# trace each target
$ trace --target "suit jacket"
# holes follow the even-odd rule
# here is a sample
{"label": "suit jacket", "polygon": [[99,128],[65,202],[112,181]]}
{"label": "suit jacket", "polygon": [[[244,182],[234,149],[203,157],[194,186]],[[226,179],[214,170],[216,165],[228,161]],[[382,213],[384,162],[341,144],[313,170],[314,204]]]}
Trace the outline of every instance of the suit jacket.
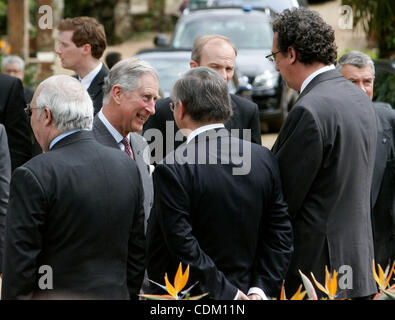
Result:
{"label": "suit jacket", "polygon": [[4,246],[4,242],[5,224],[6,216],[9,194],[9,185],[11,177],[11,164],[8,147],[7,137],[6,132],[4,126],[0,124],[0,273],[2,273],[2,266]]}
{"label": "suit jacket", "polygon": [[[31,298],[59,298],[120,299],[137,298],[144,272],[145,238],[143,231],[143,194],[140,175],[136,165],[127,155],[102,145],[96,141],[90,131],[82,131],[70,135],[56,143],[51,151],[37,156],[14,172],[11,182],[9,204],[6,229],[2,295],[2,299]],[[53,290],[40,287],[40,267],[45,265],[52,268]]]}
{"label": "suit jacket", "polygon": [[25,105],[23,88],[22,83],[18,78],[13,77],[0,73],[0,123],[4,125],[7,133],[9,149],[11,160],[12,170],[13,170],[32,158],[32,145],[30,133],[29,121],[24,111]]}
{"label": "suit jacket", "polygon": [[[174,120],[172,111],[169,108],[170,98],[166,98],[158,101],[155,106],[156,112],[154,115],[150,116],[144,125],[143,134],[150,145],[151,151],[151,158],[154,162],[158,162],[164,158],[169,153],[186,141],[186,140],[179,131],[179,136],[175,136],[179,130]],[[256,104],[249,100],[239,96],[231,94],[231,103],[233,114],[224,126],[228,129],[238,129],[238,131],[232,134],[241,139],[243,139],[243,133],[242,129],[250,129],[251,131],[250,136],[244,136],[244,138],[260,145],[261,145],[261,133],[258,108]],[[162,135],[163,139],[157,139],[149,136],[146,132],[149,129],[159,129]]]}
{"label": "suit jacket", "polygon": [[330,269],[343,270],[349,265],[352,269],[352,286],[349,280],[347,285],[339,288],[340,296],[347,298],[367,296],[376,292],[376,285],[372,276],[373,244],[370,211],[370,195],[377,136],[376,120],[372,104],[367,95],[352,83],[344,79],[336,69],[319,74],[313,79],[301,94],[288,116],[273,147],[273,151],[278,160],[285,197],[293,220],[295,249],[285,284],[289,294],[295,292],[301,282],[299,269],[307,275],[312,271],[319,282],[324,283],[325,277],[324,273],[325,265]]}
{"label": "suit jacket", "polygon": [[[149,279],[162,283],[166,272],[172,280],[180,261],[184,267],[190,266],[190,278],[188,286],[198,281],[196,293],[208,293],[211,299],[234,299],[238,288],[246,293],[250,287],[259,287],[269,296],[277,295],[286,272],[292,250],[292,231],[286,204],[283,199],[278,167],[276,160],[269,150],[261,146],[231,136],[229,130],[221,129],[202,133],[188,144],[179,147],[156,166],[154,173],[155,201],[149,220],[147,234],[147,268]],[[156,292],[154,285],[151,292]]]}
{"label": "suit jacket", "polygon": [[[144,230],[146,230],[147,221],[153,204],[153,184],[150,172],[149,164],[149,160],[145,161],[143,156],[145,148],[149,148],[148,147],[147,143],[143,137],[137,133],[130,133],[130,142],[134,157],[141,176],[143,186],[144,194],[144,210],[145,214],[144,225]],[[92,130],[95,137],[97,141],[109,147],[115,148],[119,150],[119,146],[98,116],[96,115],[93,122],[93,126]]]}
{"label": "suit jacket", "polygon": [[[88,91],[89,94],[92,100],[94,108],[94,115],[100,111],[102,107],[103,101],[103,94],[102,87],[104,83],[104,78],[108,75],[109,71],[108,70],[103,63],[102,67],[100,71],[92,81],[87,91]],[[78,79],[78,75],[74,75],[74,77]]]}
{"label": "suit jacket", "polygon": [[374,173],[373,177],[372,192],[373,213],[372,215],[375,256],[375,261],[383,267],[395,260],[395,111],[386,107],[381,104],[374,103],[377,121],[377,131],[378,129],[376,155]]}

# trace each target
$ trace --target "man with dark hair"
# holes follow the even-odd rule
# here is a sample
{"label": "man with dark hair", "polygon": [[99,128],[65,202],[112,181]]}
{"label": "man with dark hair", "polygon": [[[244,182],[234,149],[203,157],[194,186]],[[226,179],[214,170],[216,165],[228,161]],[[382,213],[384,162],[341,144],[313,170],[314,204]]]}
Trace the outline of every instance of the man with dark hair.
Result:
{"label": "man with dark hair", "polygon": [[106,63],[108,68],[111,69],[115,64],[121,60],[121,53],[117,52],[110,52],[106,55],[105,60]]}
{"label": "man with dark hair", "polygon": [[[384,267],[395,259],[395,112],[388,103],[374,102],[373,104],[377,120],[377,145],[375,163],[372,186],[372,204],[373,208],[372,215],[375,261]],[[367,55],[358,51],[350,51],[342,56],[337,63],[337,67],[346,79],[351,81],[363,90],[373,100],[373,95],[375,72],[374,64],[371,58]]]}
{"label": "man with dark hair", "polygon": [[285,198],[288,204],[294,228],[295,250],[287,276],[285,286],[289,293],[295,292],[301,281],[299,270],[306,274],[312,272],[319,282],[325,283],[325,266],[344,274],[346,280],[339,283],[338,297],[351,298],[370,296],[376,292],[376,285],[372,275],[373,245],[370,211],[370,195],[376,146],[377,132],[375,114],[369,98],[365,93],[348,81],[335,68],[336,50],[334,31],[316,12],[303,8],[286,10],[273,21],[274,36],[272,54],[266,57],[275,59],[276,68],[290,87],[301,93],[282,127],[272,150],[278,159]]}
{"label": "man with dark hair", "polygon": [[292,251],[292,231],[286,204],[283,199],[277,161],[269,150],[259,145],[233,136],[223,125],[232,114],[231,102],[226,81],[210,67],[198,67],[190,70],[176,82],[171,92],[172,108],[177,125],[187,137],[187,142],[171,153],[155,167],[154,176],[155,198],[147,229],[147,267],[149,279],[162,283],[165,272],[172,279],[180,262],[185,266],[189,264],[191,285],[198,281],[195,294],[208,293],[209,298],[218,300],[249,299],[259,300],[277,296],[287,269]]}
{"label": "man with dark hair", "polygon": [[[228,84],[234,74],[235,62],[237,54],[237,50],[235,46],[228,38],[221,35],[204,35],[195,39],[194,45],[192,49],[190,67],[206,66],[211,68],[218,72]],[[155,148],[154,158],[161,160],[167,154],[186,141],[181,134],[177,135],[178,128],[169,107],[170,98],[158,100],[155,107],[155,115],[151,116],[144,126],[144,136],[150,144],[151,149]],[[231,105],[233,113],[229,120],[225,123],[225,127],[230,130],[234,129],[233,134],[239,138],[248,140],[261,145],[261,134],[258,108],[256,104],[249,100],[239,96],[231,94]],[[149,134],[145,134],[150,129],[156,129],[160,130],[163,140],[163,144],[155,139],[153,142]],[[158,156],[158,152],[162,157]]]}
{"label": "man with dark hair", "polygon": [[32,158],[32,148],[31,131],[29,127],[29,123],[24,110],[26,106],[22,82],[17,78],[1,73],[0,74],[0,123],[4,125],[7,134],[9,149],[11,160],[12,171]]}
{"label": "man with dark hair", "polygon": [[64,19],[59,23],[58,30],[60,31],[59,42],[56,51],[61,60],[62,67],[68,69],[72,70],[76,73],[75,77],[80,80],[90,95],[94,105],[94,115],[101,109],[103,97],[102,88],[104,80],[108,73],[108,70],[100,60],[107,45],[104,27],[96,19],[89,17],[76,17]]}

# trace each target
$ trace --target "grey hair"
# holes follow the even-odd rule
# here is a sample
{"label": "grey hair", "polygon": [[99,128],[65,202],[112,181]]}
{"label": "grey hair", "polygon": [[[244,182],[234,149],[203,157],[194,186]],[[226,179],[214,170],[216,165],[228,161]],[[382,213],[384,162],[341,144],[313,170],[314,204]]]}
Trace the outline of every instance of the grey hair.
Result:
{"label": "grey hair", "polygon": [[359,68],[370,67],[372,68],[373,72],[373,77],[375,74],[375,68],[373,60],[367,55],[362,52],[354,50],[344,54],[338,61],[336,67],[340,72],[342,68],[345,65],[352,65]]}
{"label": "grey hair", "polygon": [[64,75],[56,75],[50,77],[42,82],[37,89],[36,106],[38,107],[37,118],[39,118],[42,112],[42,108],[46,107],[50,109],[51,111],[55,126],[62,132],[69,131],[75,129],[92,129],[93,115],[94,110],[92,101],[88,93],[81,83],[76,79],[70,76]]}
{"label": "grey hair", "polygon": [[2,70],[4,70],[5,66],[11,63],[18,63],[20,67],[21,71],[24,71],[25,63],[21,57],[12,55],[5,57],[2,61]]}
{"label": "grey hair", "polygon": [[207,67],[197,67],[191,69],[184,74],[181,78],[177,80],[172,89],[171,96],[173,103],[180,101],[184,104],[187,113],[193,121],[202,123],[209,122],[226,122],[232,114],[231,102],[227,82],[214,70]]}
{"label": "grey hair", "polygon": [[141,59],[135,58],[127,58],[116,63],[111,69],[108,75],[105,79],[102,89],[104,98],[103,99],[103,104],[109,103],[111,94],[112,87],[115,85],[120,85],[126,94],[138,89],[141,85],[140,77],[144,74],[150,74],[154,77],[158,79],[159,77],[157,72],[148,62]]}

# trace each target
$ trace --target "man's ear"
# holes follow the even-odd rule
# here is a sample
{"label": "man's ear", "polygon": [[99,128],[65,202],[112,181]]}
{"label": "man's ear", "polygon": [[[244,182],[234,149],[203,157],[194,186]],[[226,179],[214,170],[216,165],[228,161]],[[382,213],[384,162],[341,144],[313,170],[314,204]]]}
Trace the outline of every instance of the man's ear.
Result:
{"label": "man's ear", "polygon": [[89,44],[84,44],[82,47],[83,51],[82,49],[83,55],[91,55],[91,45]]}
{"label": "man's ear", "polygon": [[297,60],[296,50],[291,46],[289,47],[288,48],[288,56],[290,64],[294,64]]}
{"label": "man's ear", "polygon": [[186,109],[182,101],[180,99],[178,102],[179,105],[178,106],[179,111],[178,109],[180,119],[184,119],[187,114]]}
{"label": "man's ear", "polygon": [[45,107],[44,106],[43,111],[41,117],[43,117],[43,121],[45,126],[51,126],[52,124],[53,119],[51,110],[49,108]]}
{"label": "man's ear", "polygon": [[120,104],[121,102],[121,96],[123,92],[121,87],[118,85],[114,85],[111,90],[112,99],[113,99],[116,104]]}
{"label": "man's ear", "polygon": [[189,62],[191,68],[195,68],[199,66],[197,62],[193,60],[191,60],[190,63]]}

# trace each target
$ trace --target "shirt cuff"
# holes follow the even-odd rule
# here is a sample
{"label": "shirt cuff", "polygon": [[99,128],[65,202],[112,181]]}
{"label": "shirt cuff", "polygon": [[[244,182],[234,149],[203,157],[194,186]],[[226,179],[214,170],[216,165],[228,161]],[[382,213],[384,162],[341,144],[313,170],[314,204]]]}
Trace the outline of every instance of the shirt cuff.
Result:
{"label": "shirt cuff", "polygon": [[263,300],[269,300],[267,296],[265,294],[263,290],[257,287],[251,287],[249,290],[247,295],[254,294],[255,294],[259,295],[262,299]]}

